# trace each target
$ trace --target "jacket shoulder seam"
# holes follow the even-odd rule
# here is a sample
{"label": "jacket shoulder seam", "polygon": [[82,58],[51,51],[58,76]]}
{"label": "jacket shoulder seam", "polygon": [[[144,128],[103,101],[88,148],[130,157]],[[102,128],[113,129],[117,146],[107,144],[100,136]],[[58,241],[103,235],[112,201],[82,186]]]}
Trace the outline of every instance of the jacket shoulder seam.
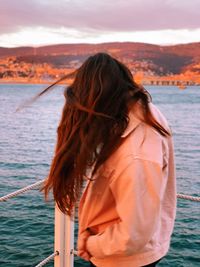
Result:
{"label": "jacket shoulder seam", "polygon": [[161,169],[162,168],[161,164],[155,161],[149,160],[151,159],[147,159],[134,155],[129,155],[129,156],[131,159],[131,161],[127,163],[125,167],[117,174],[116,175],[116,171],[114,171],[113,176],[110,181],[110,185],[115,179],[123,174],[123,172],[125,172],[132,163],[136,160],[140,160],[150,162],[150,163],[158,165]]}

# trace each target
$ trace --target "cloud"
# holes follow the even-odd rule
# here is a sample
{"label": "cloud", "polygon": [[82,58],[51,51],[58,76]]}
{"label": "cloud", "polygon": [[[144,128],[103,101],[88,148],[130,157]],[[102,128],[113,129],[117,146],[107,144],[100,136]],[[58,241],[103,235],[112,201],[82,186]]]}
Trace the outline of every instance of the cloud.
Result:
{"label": "cloud", "polygon": [[134,42],[141,42],[154,44],[167,45],[177,44],[184,43],[199,42],[200,29],[190,30],[168,30],[146,31],[124,32],[104,32],[93,31],[88,33],[79,31],[62,28],[58,30],[56,29],[50,29],[39,27],[41,28],[25,28],[27,29],[16,33],[4,34],[0,35],[0,46],[6,47],[29,46],[39,46],[55,44],[72,43],[88,43],[117,42],[123,42],[127,41]]}
{"label": "cloud", "polygon": [[7,0],[1,1],[0,16],[0,34],[4,34],[17,32],[26,28],[42,27],[56,29],[64,28],[92,34],[96,31],[99,32],[147,31],[171,29],[195,29],[200,28],[199,12],[200,8],[200,0],[194,0],[190,1],[186,0],[126,0],[103,0],[99,1],[89,0],[22,0]]}

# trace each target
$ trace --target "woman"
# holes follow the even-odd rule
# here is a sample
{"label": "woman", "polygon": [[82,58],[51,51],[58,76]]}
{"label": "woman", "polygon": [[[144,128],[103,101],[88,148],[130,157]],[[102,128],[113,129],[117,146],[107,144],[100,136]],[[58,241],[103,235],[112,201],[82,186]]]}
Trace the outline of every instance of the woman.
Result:
{"label": "woman", "polygon": [[163,115],[150,101],[150,96],[146,90],[134,81],[130,71],[125,65],[109,55],[104,53],[99,53],[88,58],[76,72],[74,81],[65,91],[65,102],[60,123],[57,131],[58,135],[55,153],[51,166],[48,178],[43,188],[46,198],[49,191],[53,189],[54,198],[61,211],[71,216],[75,205],[79,198],[84,181],[88,180],[79,204],[79,218],[78,255],[84,259],[91,262],[91,266],[106,267],[116,267],[155,266],[158,261],[167,254],[173,229],[176,211],[176,187],[174,169],[173,149],[171,132]]}

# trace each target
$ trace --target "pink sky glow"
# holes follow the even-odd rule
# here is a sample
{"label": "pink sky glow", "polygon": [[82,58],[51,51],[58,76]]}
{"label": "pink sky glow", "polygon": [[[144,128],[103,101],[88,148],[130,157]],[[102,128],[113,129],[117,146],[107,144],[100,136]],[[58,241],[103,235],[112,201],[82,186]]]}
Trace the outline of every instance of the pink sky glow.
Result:
{"label": "pink sky glow", "polygon": [[152,43],[159,44],[170,44],[196,42],[200,41],[200,21],[199,16],[200,4],[200,0],[134,0],[98,0],[100,1],[88,0],[21,0],[8,0],[4,1],[0,1],[0,46],[10,47],[31,45],[36,46],[60,43],[95,43],[117,41],[131,41]]}

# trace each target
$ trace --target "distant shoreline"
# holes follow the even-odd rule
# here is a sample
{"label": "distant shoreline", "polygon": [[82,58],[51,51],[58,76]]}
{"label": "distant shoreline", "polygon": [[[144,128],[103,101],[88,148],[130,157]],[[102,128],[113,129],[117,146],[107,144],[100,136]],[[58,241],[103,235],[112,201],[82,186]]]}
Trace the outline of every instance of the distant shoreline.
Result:
{"label": "distant shoreline", "polygon": [[[42,85],[46,85],[48,86],[56,82],[56,80],[50,81],[32,80],[33,81],[17,80],[6,80],[0,79],[0,84],[23,84]],[[160,86],[173,87],[171,86],[178,87],[182,87],[182,85],[184,85],[184,81],[181,81],[180,84],[156,84],[156,82],[155,80],[155,84],[147,83],[149,82],[146,81],[142,82],[142,85],[147,86]],[[199,86],[200,86],[200,84],[196,83],[192,84],[185,84],[186,85],[182,88],[179,89],[185,89],[186,87]],[[58,85],[66,85],[66,86],[72,81],[61,81],[63,82],[59,82]],[[160,80],[159,82],[161,82]]]}
{"label": "distant shoreline", "polygon": [[[11,80],[6,80],[0,79],[0,84],[34,84],[32,85],[37,84],[41,84],[50,85],[54,83],[55,81],[56,83],[56,80],[52,81],[41,81],[35,80],[37,81],[25,81],[15,80],[17,81]],[[60,82],[57,84],[67,84],[66,80],[65,82]]]}

